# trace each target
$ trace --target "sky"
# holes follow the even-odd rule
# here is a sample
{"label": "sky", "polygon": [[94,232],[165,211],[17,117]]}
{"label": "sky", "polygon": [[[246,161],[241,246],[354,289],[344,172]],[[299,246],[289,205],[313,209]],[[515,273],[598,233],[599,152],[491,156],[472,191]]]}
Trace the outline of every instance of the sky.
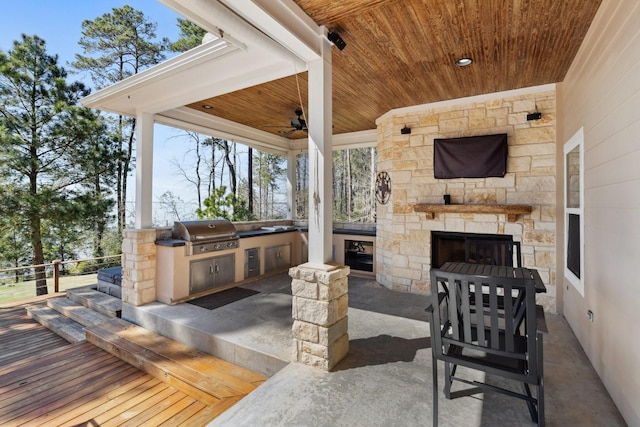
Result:
{"label": "sky", "polygon": [[[111,13],[113,8],[118,8],[127,4],[143,12],[149,21],[157,23],[156,34],[159,39],[166,37],[173,41],[178,38],[179,32],[176,18],[180,16],[156,0],[0,0],[0,49],[6,52],[12,48],[14,40],[20,40],[22,32],[28,35],[36,35],[45,40],[48,53],[59,55],[58,64],[66,69],[71,75],[69,63],[73,61],[75,53],[83,53],[78,43],[81,37],[81,25],[84,20],[92,20],[106,13]],[[156,124],[154,132],[154,202],[154,218],[163,225],[166,221],[158,210],[158,197],[166,191],[173,192],[188,203],[193,203],[195,198],[171,161],[181,161],[187,145],[181,144],[181,131]],[[88,86],[93,86],[89,78],[78,74],[70,76],[69,81],[81,80]],[[135,190],[135,180],[131,178],[128,185],[130,190]],[[133,201],[133,192],[127,199]]]}

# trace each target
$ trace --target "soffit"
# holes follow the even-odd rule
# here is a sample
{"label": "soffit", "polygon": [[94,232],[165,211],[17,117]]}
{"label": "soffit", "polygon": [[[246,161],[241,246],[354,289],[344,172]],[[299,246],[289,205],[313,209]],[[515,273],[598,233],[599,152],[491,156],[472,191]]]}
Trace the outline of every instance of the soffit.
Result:
{"label": "soffit", "polygon": [[[333,48],[333,120],[334,134],[374,129],[376,119],[391,109],[558,82],[562,81],[602,0],[538,0],[518,1],[488,0],[343,0],[339,2],[324,0],[294,0],[316,23],[340,34],[348,46],[342,51]],[[300,104],[307,110],[307,74],[303,73],[192,103],[186,106],[280,136],[288,130],[289,121]],[[456,67],[453,62],[464,55],[473,58],[473,64],[462,68]],[[306,133],[299,131],[289,135],[290,139],[305,138]],[[203,105],[214,107],[205,111]]]}

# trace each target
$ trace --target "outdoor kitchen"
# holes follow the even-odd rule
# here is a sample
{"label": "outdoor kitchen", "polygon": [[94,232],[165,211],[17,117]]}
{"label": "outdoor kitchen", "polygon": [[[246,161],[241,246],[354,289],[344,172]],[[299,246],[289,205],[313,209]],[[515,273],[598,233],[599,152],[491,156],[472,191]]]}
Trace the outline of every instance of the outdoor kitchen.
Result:
{"label": "outdoor kitchen", "polygon": [[[156,301],[168,304],[175,304],[235,287],[264,276],[280,273],[307,261],[307,238],[304,222],[295,227],[291,221],[244,223],[233,223],[225,219],[192,221],[176,221],[173,227],[158,229],[155,242],[157,254],[156,263]],[[336,263],[350,265],[355,274],[374,277],[375,224],[346,227],[343,223],[341,228],[334,229],[334,259]]]}

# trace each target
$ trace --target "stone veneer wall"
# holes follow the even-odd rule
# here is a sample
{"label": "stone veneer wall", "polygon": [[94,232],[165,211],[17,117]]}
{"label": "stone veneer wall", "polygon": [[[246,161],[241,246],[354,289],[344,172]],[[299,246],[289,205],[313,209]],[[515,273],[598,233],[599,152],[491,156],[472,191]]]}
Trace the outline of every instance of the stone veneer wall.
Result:
{"label": "stone veneer wall", "polygon": [[[512,234],[515,241],[521,241],[524,266],[537,268],[547,287],[547,293],[538,298],[546,310],[555,311],[556,281],[556,180],[556,93],[554,85],[477,97],[392,111],[378,120],[378,171],[387,171],[391,177],[392,193],[389,202],[377,208],[377,239],[376,243],[377,281],[390,289],[416,293],[428,293],[431,249],[431,230],[458,232]],[[504,178],[435,180],[433,169],[433,139],[482,135],[507,133],[509,149],[507,172]],[[413,206],[418,203],[443,203],[443,194],[451,194],[452,204],[529,204],[533,206],[531,215],[518,215],[516,222],[507,222],[505,214],[470,214],[438,213],[433,220],[427,220],[424,214],[414,212]],[[542,112],[542,120],[526,121],[526,114],[535,111]],[[402,135],[400,129],[406,125],[411,128],[411,134]]]}

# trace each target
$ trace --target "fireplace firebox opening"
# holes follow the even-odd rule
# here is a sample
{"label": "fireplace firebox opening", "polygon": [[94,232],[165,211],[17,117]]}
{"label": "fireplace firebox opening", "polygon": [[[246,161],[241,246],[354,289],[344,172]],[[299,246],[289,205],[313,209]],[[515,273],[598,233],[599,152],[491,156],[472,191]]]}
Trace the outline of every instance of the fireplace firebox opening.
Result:
{"label": "fireplace firebox opening", "polygon": [[488,234],[438,231],[431,231],[431,268],[438,268],[447,262],[465,262],[465,247],[466,241],[475,239],[484,241],[491,240],[507,241],[512,242],[514,236],[503,234]]}

